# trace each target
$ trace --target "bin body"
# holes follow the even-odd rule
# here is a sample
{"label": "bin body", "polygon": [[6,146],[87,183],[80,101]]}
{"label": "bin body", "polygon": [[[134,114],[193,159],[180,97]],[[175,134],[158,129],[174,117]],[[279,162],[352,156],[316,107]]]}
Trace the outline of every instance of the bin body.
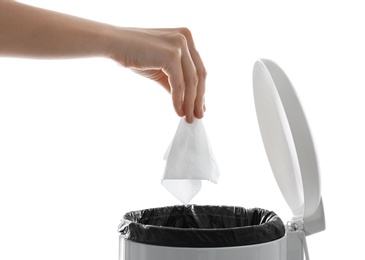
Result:
{"label": "bin body", "polygon": [[274,212],[257,208],[247,209],[241,207],[219,206],[180,205],[168,207],[149,209],[126,213],[119,227],[120,236],[119,255],[119,260],[184,260],[188,259],[199,260],[240,260],[244,259],[255,260],[286,260],[287,250],[287,239],[285,233],[285,228],[281,220]]}
{"label": "bin body", "polygon": [[119,256],[119,260],[197,260],[276,260],[287,260],[287,237],[286,236],[274,241],[261,244],[243,246],[229,247],[205,248],[170,247],[144,244],[130,241],[120,237]]}

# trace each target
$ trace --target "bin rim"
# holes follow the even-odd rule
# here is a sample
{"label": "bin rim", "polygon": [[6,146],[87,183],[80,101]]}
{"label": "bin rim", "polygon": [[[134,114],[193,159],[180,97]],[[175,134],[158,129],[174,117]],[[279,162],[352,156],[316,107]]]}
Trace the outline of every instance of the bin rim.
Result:
{"label": "bin rim", "polygon": [[[179,205],[147,209],[129,212],[125,214],[119,226],[118,230],[123,238],[136,242],[165,246],[188,247],[220,247],[250,245],[268,242],[281,238],[285,235],[285,228],[283,223],[275,212],[260,208],[252,208],[248,209],[241,207],[234,206],[200,205],[190,204],[188,205]],[[191,226],[177,226],[182,223],[186,224],[184,221],[190,222]],[[165,214],[171,211],[171,215]],[[193,226],[201,224],[205,226]],[[213,212],[217,214],[209,214]]]}

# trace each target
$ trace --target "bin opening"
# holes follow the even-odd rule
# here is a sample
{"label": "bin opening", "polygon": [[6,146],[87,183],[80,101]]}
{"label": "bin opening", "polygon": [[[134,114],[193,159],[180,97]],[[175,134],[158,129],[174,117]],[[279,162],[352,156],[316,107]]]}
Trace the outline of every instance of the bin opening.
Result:
{"label": "bin opening", "polygon": [[162,207],[129,212],[125,214],[119,226],[118,230],[123,238],[135,242],[162,246],[183,247],[223,247],[249,245],[258,244],[277,240],[285,235],[285,228],[283,222],[274,212],[258,208],[246,209],[242,207],[226,206],[177,205],[177,206]]}

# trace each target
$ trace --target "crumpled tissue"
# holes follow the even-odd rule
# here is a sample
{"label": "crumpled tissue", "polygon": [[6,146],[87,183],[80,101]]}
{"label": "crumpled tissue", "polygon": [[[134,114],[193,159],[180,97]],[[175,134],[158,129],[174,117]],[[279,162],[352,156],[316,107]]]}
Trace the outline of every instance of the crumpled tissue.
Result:
{"label": "crumpled tissue", "polygon": [[202,180],[206,180],[217,184],[220,172],[205,130],[202,119],[195,119],[193,123],[189,124],[182,118],[179,124],[175,135],[165,154],[164,158],[166,161],[165,171],[161,182],[164,187],[185,205],[189,203],[194,196],[199,192],[202,186]]}

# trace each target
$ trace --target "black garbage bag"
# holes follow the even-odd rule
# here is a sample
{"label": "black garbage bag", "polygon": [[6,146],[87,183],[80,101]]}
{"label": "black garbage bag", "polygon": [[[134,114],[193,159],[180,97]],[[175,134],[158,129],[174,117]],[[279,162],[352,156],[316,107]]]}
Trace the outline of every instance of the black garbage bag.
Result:
{"label": "black garbage bag", "polygon": [[279,239],[285,235],[285,228],[282,221],[274,212],[258,208],[246,209],[241,207],[223,206],[178,205],[174,206],[148,209],[126,213],[123,218],[119,226],[118,230],[123,238],[136,242],[155,245],[178,247],[224,247],[248,245],[263,243]]}

